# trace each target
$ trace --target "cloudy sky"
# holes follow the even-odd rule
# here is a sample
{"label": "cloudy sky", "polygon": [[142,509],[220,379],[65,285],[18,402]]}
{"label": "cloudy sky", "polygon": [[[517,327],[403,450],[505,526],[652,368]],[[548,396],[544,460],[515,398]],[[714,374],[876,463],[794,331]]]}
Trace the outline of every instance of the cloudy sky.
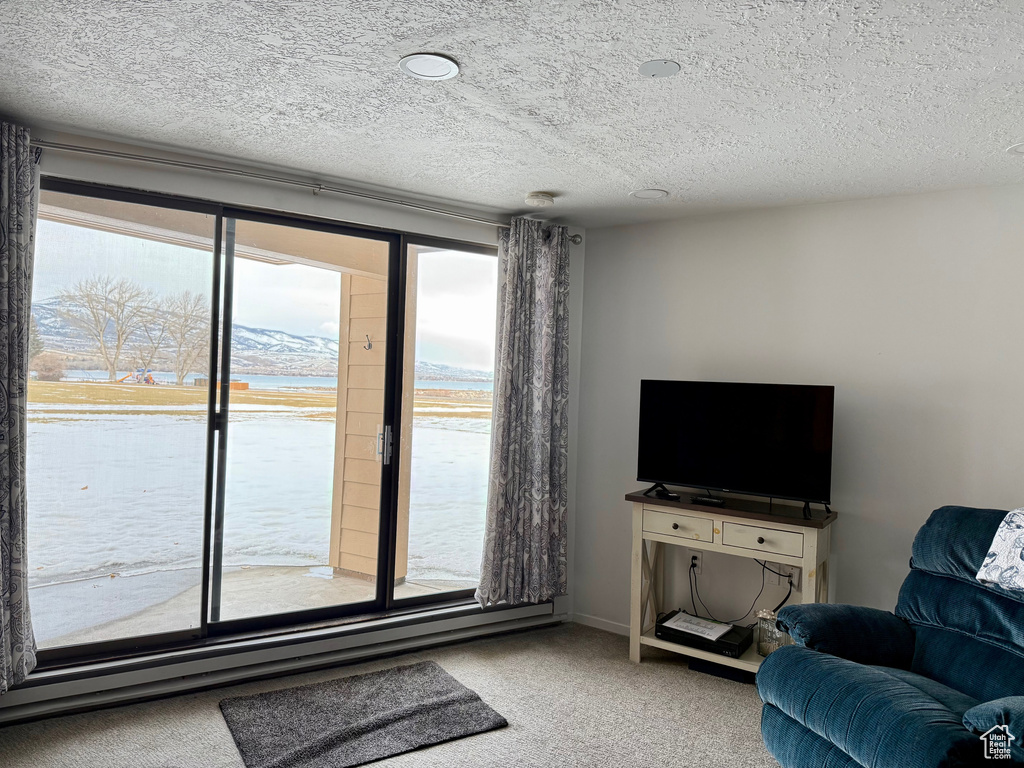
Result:
{"label": "cloudy sky", "polygon": [[493,256],[446,251],[420,255],[417,302],[417,358],[422,361],[435,362],[484,370],[493,370],[497,294],[497,257]]}
{"label": "cloudy sky", "polygon": [[[100,275],[124,276],[159,294],[171,294],[189,290],[209,297],[212,278],[212,258],[208,252],[42,220],[38,224],[36,266],[33,291],[35,301],[48,299],[82,279]],[[493,368],[497,280],[497,259],[493,256],[444,251],[419,255],[416,346],[418,360],[484,370]],[[242,325],[338,339],[340,273],[298,264],[282,266],[238,258],[235,267],[234,322]]]}

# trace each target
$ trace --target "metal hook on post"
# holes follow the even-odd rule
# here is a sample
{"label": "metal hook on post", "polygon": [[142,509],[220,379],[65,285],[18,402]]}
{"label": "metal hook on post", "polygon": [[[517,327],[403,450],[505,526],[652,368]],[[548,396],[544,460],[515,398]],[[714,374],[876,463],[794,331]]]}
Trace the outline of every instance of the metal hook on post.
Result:
{"label": "metal hook on post", "polygon": [[372,343],[369,336],[367,334],[366,336],[367,344],[362,348],[366,350],[371,350],[372,348]]}

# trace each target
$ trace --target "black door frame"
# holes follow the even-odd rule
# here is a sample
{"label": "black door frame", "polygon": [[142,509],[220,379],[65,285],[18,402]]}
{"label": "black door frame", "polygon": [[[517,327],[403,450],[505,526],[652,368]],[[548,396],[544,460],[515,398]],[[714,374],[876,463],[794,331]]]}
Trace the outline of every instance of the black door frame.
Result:
{"label": "black door frame", "polygon": [[[42,175],[40,179],[40,190],[120,202],[195,212],[214,216],[213,267],[211,305],[211,318],[218,318],[214,308],[219,305],[221,272],[220,267],[220,237],[223,206],[213,202],[139,191]],[[37,669],[41,670],[75,661],[96,661],[150,652],[157,649],[173,650],[203,642],[206,635],[205,608],[201,608],[199,625],[192,628],[84,644],[42,649],[37,652]],[[212,495],[210,465],[211,458],[208,449],[205,479],[201,553],[201,602],[204,607],[208,598],[209,572],[209,506]],[[207,442],[209,447],[214,428],[214,413],[215,393],[212,380],[208,399]],[[211,336],[217,338],[217,323],[213,321]],[[211,350],[211,365],[216,352],[216,343]]]}
{"label": "black door frame", "polygon": [[[474,594],[471,589],[394,600],[394,586],[400,452],[393,445],[402,417],[403,356],[409,246],[416,245],[495,255],[495,247],[449,239],[415,235],[396,230],[349,224],[325,218],[290,214],[255,207],[235,206],[182,196],[138,191],[114,186],[43,176],[39,185],[42,190],[209,214],[215,216],[208,409],[206,470],[204,500],[200,621],[197,628],[44,650],[38,652],[39,670],[80,663],[219,643],[231,637],[275,634],[323,624],[350,623],[358,617],[374,618],[390,614],[404,614],[420,606],[464,602]],[[243,220],[303,228],[389,243],[384,410],[382,421],[391,441],[385,440],[381,472],[376,593],[373,601],[223,621],[210,620],[213,573],[213,543],[218,523],[223,526],[223,470],[229,412],[229,376],[220,376],[222,371],[230,372],[230,341],[233,279],[232,256],[224,249],[230,221]],[[220,378],[220,408],[217,399],[217,382]],[[220,349],[221,330],[224,343]]]}
{"label": "black door frame", "polygon": [[[373,600],[295,611],[225,620],[210,615],[204,636],[211,638],[265,632],[272,630],[345,619],[357,616],[379,615],[389,609],[390,593],[387,589],[389,560],[380,556],[394,549],[388,542],[394,535],[395,501],[392,476],[397,477],[396,462],[381,460],[381,492],[379,504],[378,557],[375,596]],[[245,221],[305,229],[388,243],[388,278],[384,409],[382,423],[386,434],[392,432],[395,421],[393,379],[387,366],[393,364],[395,349],[401,346],[401,330],[397,322],[401,297],[395,278],[401,237],[398,233],[361,228],[326,220],[294,216],[248,208],[224,206],[225,233],[230,234],[235,221]],[[225,453],[229,422],[229,397],[230,357],[226,348],[222,354],[219,428],[217,437],[218,457],[218,496],[214,514],[213,552],[216,556],[218,539],[223,535]],[[225,339],[230,339],[233,272],[230,265],[233,254],[230,243],[225,240],[225,303],[223,323]],[[216,578],[217,566],[214,562],[212,576]]]}

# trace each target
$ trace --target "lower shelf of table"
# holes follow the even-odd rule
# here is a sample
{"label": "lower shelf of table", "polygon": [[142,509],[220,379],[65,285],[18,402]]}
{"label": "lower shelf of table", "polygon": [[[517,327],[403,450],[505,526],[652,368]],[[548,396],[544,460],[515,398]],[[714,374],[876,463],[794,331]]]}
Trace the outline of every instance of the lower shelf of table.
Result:
{"label": "lower shelf of table", "polygon": [[640,640],[641,645],[646,645],[719,664],[756,673],[764,659],[757,652],[757,641],[756,636],[749,649],[738,658],[733,658],[701,650],[688,646],[659,639],[655,635],[655,631],[653,628],[641,635]]}

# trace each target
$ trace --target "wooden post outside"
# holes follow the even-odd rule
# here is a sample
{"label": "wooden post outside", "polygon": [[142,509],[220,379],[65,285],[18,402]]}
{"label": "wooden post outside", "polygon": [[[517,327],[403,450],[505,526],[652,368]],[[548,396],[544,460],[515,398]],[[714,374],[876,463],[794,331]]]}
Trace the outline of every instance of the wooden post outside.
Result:
{"label": "wooden post outside", "polygon": [[347,391],[349,344],[349,330],[351,287],[351,275],[342,274],[339,319],[338,370],[337,393],[335,447],[335,459],[332,498],[332,512],[329,555],[329,564],[336,569],[341,568],[341,544],[343,524],[343,497],[345,470],[345,450],[347,411]]}
{"label": "wooden post outside", "polygon": [[[378,451],[383,424],[387,279],[348,275],[348,301],[347,330],[341,338],[346,347],[347,362],[344,391],[339,390],[339,402],[344,401],[344,438],[337,461],[341,466],[341,483],[335,487],[335,504],[340,503],[340,530],[336,552],[332,551],[331,563],[338,572],[372,581],[376,578],[381,466]],[[365,349],[368,335],[372,346],[370,350]]]}

